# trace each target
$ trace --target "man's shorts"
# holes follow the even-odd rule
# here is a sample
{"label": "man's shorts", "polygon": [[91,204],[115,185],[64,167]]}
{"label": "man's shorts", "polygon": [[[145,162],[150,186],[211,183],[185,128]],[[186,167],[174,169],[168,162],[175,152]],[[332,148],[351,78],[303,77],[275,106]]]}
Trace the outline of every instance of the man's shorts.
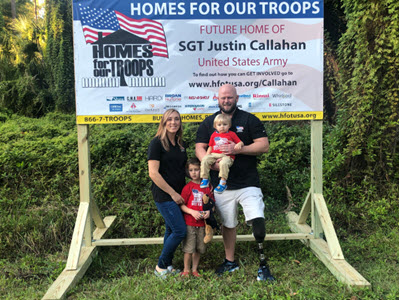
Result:
{"label": "man's shorts", "polygon": [[196,227],[187,225],[187,233],[186,237],[183,242],[183,252],[186,253],[197,253],[204,254],[206,249],[206,246],[204,242],[205,232],[205,227]]}
{"label": "man's shorts", "polygon": [[248,225],[252,225],[250,221],[256,218],[264,218],[264,208],[263,195],[261,189],[257,187],[249,187],[236,190],[226,190],[221,194],[215,194],[215,202],[216,208],[221,220],[223,226],[229,228],[234,228],[237,226],[238,222],[237,218],[238,214],[238,203],[242,206],[246,221]]}

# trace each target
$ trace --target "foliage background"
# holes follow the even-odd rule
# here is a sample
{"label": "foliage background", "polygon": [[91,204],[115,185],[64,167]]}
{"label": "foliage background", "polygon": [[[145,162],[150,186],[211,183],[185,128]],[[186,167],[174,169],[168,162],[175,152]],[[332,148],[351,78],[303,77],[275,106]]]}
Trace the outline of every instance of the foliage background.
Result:
{"label": "foliage background", "polygon": [[[50,284],[63,269],[79,203],[77,145],[74,103],[71,1],[46,0],[44,15],[36,14],[31,1],[16,0],[17,19],[11,17],[9,1],[0,0],[0,212],[0,295],[10,298],[28,297],[23,290],[32,283],[43,285]],[[398,1],[325,0],[324,177],[324,195],[346,257],[373,285],[372,291],[361,291],[357,296],[373,299],[398,298],[398,190],[399,140],[398,117],[399,63],[399,14]],[[149,189],[150,183],[147,173],[146,154],[148,142],[157,130],[155,124],[91,125],[91,153],[93,197],[104,215],[119,215],[112,229],[112,237],[137,237],[162,236],[164,220],[156,212]],[[310,185],[310,126],[308,122],[277,122],[265,124],[271,143],[270,152],[259,157],[259,166],[265,198],[268,233],[288,231],[284,223],[284,211],[289,204],[287,188],[291,191],[295,211],[299,212]],[[110,285],[124,287],[124,276],[135,278],[150,270],[159,250],[150,246],[149,250],[124,248],[105,250],[106,262],[96,259],[93,265],[108,269],[111,280],[123,280]],[[318,290],[308,287],[307,282],[293,283],[292,266],[284,267],[278,257],[302,259],[308,261],[311,272],[326,272],[325,268],[311,269],[315,261],[293,241],[283,246],[271,245],[267,253],[279,276],[303,291],[297,293],[307,298],[326,298],[329,288]],[[238,246],[244,263],[256,264],[256,258],[250,246]],[[186,141],[193,147],[197,123],[184,125]],[[268,292],[277,297],[286,297],[287,286],[281,284]],[[93,270],[88,275],[101,282],[104,275]],[[223,251],[217,244],[209,250],[219,257]],[[216,260],[205,259],[204,266],[212,268]],[[250,233],[241,221],[238,232]],[[232,281],[248,280],[245,272]],[[344,292],[341,296],[349,298],[353,294]],[[11,287],[22,294],[9,293]],[[253,297],[249,291],[241,297]],[[114,262],[115,256],[123,258],[118,262]],[[139,259],[130,259],[133,252]]]}

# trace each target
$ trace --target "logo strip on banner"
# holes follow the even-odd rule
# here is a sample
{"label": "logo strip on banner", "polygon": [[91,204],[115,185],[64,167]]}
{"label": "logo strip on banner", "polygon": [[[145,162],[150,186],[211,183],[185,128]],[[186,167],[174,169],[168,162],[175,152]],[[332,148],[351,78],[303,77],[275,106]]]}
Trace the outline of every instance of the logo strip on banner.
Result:
{"label": "logo strip on banner", "polygon": [[207,0],[200,2],[188,2],[152,0],[73,0],[74,57],[75,67],[76,112],[78,124],[105,123],[136,123],[153,122],[168,109],[173,108],[186,117],[185,122],[197,122],[205,116],[218,110],[218,89],[225,84],[236,86],[239,96],[238,107],[256,115],[262,120],[311,120],[323,118],[323,0],[310,0],[257,2],[246,0],[239,2],[227,2]]}

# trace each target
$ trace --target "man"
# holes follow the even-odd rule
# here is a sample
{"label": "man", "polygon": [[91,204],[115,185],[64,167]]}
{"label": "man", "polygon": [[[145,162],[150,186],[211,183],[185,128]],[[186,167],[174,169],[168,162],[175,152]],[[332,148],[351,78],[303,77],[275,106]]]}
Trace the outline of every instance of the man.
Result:
{"label": "man", "polygon": [[[236,155],[235,161],[230,170],[230,174],[227,183],[227,189],[224,193],[215,195],[217,210],[221,218],[223,227],[222,232],[225,250],[225,259],[215,272],[219,275],[228,272],[233,272],[239,268],[234,258],[235,252],[237,217],[237,205],[241,203],[247,224],[252,226],[254,236],[259,247],[260,263],[257,280],[266,280],[271,281],[275,280],[270,272],[263,253],[263,243],[265,235],[264,204],[257,169],[256,155],[268,152],[269,146],[268,138],[263,125],[258,118],[251,114],[237,108],[238,97],[235,86],[226,84],[220,87],[218,94],[218,103],[220,110],[211,116],[207,117],[198,128],[196,140],[196,156],[201,160],[206,154],[210,137],[214,130],[213,125],[214,118],[221,113],[230,116],[232,120],[232,125],[230,129],[236,133],[244,145],[240,150],[234,149],[235,143],[231,142],[220,149],[227,155]],[[212,184],[215,188],[218,181],[218,161],[213,167],[210,175]]]}

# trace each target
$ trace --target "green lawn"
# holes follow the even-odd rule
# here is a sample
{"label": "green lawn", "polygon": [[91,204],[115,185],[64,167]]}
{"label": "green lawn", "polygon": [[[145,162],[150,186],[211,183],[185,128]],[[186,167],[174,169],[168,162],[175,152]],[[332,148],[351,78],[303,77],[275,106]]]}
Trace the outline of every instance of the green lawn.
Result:
{"label": "green lawn", "polygon": [[[341,242],[346,260],[362,274],[371,284],[371,288],[358,288],[350,289],[338,282],[325,266],[314,256],[310,250],[299,241],[280,241],[268,242],[266,251],[272,271],[278,280],[272,285],[256,281],[257,262],[256,245],[251,242],[237,242],[237,259],[241,270],[220,278],[214,275],[214,269],[223,259],[223,243],[212,243],[201,260],[200,268],[204,277],[184,279],[178,276],[170,277],[164,281],[153,276],[153,270],[162,245],[156,245],[100,248],[99,253],[82,279],[67,295],[67,299],[278,299],[399,299],[398,230],[395,228],[387,233],[382,230],[366,236],[351,236]],[[66,253],[59,253],[49,257],[28,256],[15,262],[1,260],[0,283],[0,299],[41,299],[51,284],[61,272],[66,263]],[[182,267],[182,254],[179,248],[175,257],[176,267]]]}

